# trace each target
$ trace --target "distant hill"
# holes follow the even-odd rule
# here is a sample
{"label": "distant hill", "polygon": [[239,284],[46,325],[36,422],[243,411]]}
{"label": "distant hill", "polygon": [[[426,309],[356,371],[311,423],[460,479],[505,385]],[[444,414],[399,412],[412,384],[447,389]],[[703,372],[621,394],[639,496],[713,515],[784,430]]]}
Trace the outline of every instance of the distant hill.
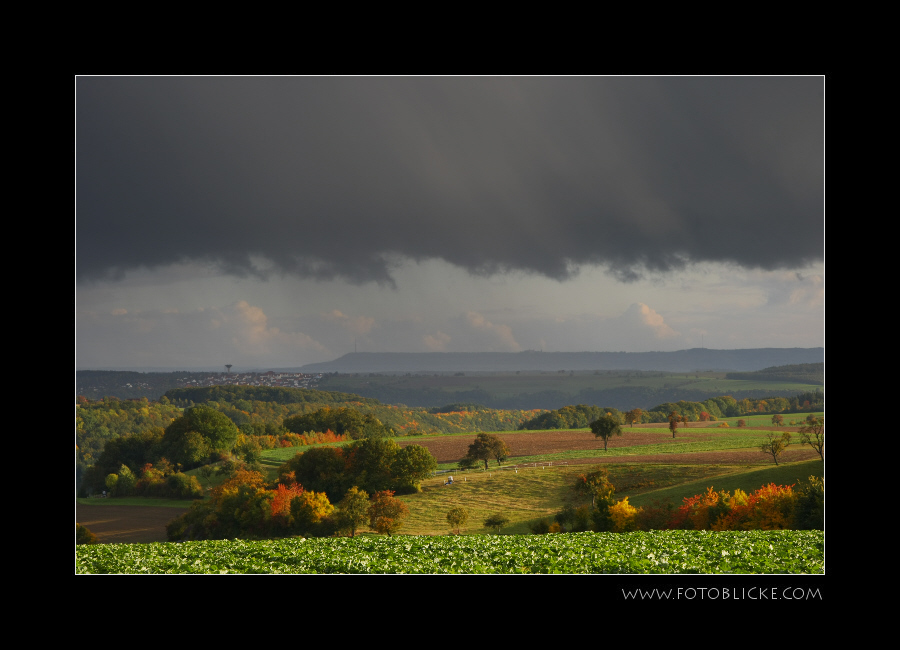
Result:
{"label": "distant hill", "polygon": [[548,352],[528,351],[516,353],[349,353],[332,361],[305,365],[300,370],[305,373],[313,373],[472,372],[623,370],[663,371],[667,372],[722,371],[751,372],[777,366],[824,363],[824,348],[771,348],[724,350],[701,348],[672,352]]}
{"label": "distant hill", "polygon": [[793,382],[814,383],[824,386],[824,363],[814,363],[810,364],[799,364],[771,367],[753,372],[731,372],[726,374],[726,379],[758,381]]}

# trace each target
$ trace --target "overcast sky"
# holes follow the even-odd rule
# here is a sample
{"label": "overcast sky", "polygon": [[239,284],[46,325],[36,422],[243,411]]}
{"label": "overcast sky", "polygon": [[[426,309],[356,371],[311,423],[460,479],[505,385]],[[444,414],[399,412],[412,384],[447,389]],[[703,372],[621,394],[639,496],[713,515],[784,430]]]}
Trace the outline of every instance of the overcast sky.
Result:
{"label": "overcast sky", "polygon": [[351,351],[648,351],[692,348],[809,347],[824,346],[824,79],[820,77],[341,77],[78,77],[76,81],[76,366],[84,368],[275,368],[329,360]]}

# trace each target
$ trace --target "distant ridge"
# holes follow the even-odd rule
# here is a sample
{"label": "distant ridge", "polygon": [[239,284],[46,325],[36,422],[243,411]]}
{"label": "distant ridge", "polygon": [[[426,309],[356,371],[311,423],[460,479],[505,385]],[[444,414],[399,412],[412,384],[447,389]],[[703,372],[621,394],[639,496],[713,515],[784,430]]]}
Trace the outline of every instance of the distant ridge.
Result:
{"label": "distant ridge", "polygon": [[415,372],[464,372],[630,370],[681,372],[704,370],[748,372],[776,366],[824,362],[824,348],[770,348],[723,350],[700,348],[671,352],[549,352],[528,351],[516,353],[373,353],[359,352],[349,353],[332,361],[305,365],[300,370],[305,373]]}

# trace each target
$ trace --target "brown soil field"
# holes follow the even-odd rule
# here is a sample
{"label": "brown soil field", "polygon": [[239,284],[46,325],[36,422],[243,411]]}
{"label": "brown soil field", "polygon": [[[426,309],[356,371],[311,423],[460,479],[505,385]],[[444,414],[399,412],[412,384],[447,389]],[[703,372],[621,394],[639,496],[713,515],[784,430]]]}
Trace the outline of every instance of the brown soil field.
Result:
{"label": "brown soil field", "polygon": [[146,506],[84,505],[76,503],[76,522],[88,528],[98,539],[101,543],[145,543],[166,541],[166,525],[175,518],[186,512],[189,508],[181,508]]}

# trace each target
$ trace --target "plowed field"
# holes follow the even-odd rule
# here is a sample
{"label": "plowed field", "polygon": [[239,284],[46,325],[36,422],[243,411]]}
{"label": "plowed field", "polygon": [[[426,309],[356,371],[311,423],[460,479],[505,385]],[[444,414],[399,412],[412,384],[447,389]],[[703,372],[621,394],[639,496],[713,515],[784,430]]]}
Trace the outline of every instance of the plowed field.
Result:
{"label": "plowed field", "polygon": [[[516,457],[547,455],[575,450],[596,450],[596,457],[567,460],[568,464],[627,463],[641,462],[683,464],[771,464],[772,460],[754,448],[744,450],[683,453],[658,453],[646,455],[611,456],[604,454],[602,439],[598,439],[589,431],[558,430],[554,431],[497,434],[509,447],[511,455],[507,463],[516,463]],[[611,450],[620,447],[632,447],[642,445],[693,442],[714,439],[721,435],[721,431],[709,428],[704,423],[703,428],[680,427],[675,440],[667,433],[660,433],[658,427],[653,432],[647,431],[647,427],[626,428],[624,436],[611,438],[607,447]],[[400,445],[419,444],[429,449],[439,463],[449,463],[457,461],[464,457],[476,435],[458,436],[434,438],[423,437],[401,442]],[[785,462],[812,460],[818,456],[810,447],[800,447],[795,445],[784,452],[781,458]],[[794,430],[789,428],[782,428],[778,430]]]}
{"label": "plowed field", "polygon": [[168,523],[188,510],[187,508],[180,508],[145,506],[85,505],[77,504],[76,509],[76,522],[85,526],[96,536],[101,543],[146,543],[167,541],[165,528]]}

